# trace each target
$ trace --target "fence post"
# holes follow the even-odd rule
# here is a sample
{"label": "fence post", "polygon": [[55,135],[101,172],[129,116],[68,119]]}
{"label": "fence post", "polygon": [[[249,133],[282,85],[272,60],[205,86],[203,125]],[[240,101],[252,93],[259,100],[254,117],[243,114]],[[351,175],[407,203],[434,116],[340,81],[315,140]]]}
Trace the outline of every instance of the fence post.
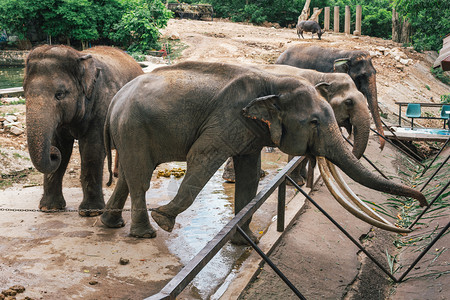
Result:
{"label": "fence post", "polygon": [[324,20],[324,30],[329,31],[330,27],[330,7],[325,7]]}
{"label": "fence post", "polygon": [[339,33],[339,6],[335,6],[334,9],[334,26],[333,28],[335,33]]}
{"label": "fence post", "polygon": [[[319,8],[318,7],[314,7],[313,10],[313,16],[314,14]],[[318,15],[316,20],[319,24],[319,17]]]}
{"label": "fence post", "polygon": [[361,35],[361,25],[362,11],[362,7],[361,5],[357,5],[356,8],[356,17],[355,32],[354,30],[353,35],[357,36]]}
{"label": "fence post", "polygon": [[349,6],[345,6],[345,31],[344,29],[345,34],[350,34],[350,8]]}

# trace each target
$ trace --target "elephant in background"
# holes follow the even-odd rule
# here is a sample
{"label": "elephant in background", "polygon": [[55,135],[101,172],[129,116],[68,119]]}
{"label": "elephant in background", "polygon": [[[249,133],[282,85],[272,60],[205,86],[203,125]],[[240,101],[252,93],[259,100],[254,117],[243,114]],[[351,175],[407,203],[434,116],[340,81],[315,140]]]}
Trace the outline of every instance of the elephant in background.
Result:
{"label": "elephant in background", "polygon": [[[354,133],[354,139],[353,154],[359,159],[363,154],[366,148],[368,142],[370,130],[370,114],[367,105],[367,101],[363,94],[359,92],[350,76],[342,73],[324,73],[307,69],[302,69],[286,65],[257,65],[256,68],[270,72],[276,75],[286,75],[303,78],[315,86],[318,91],[330,104],[334,112],[335,117],[339,126],[344,127],[349,134]],[[299,185],[304,185],[304,178],[306,174],[305,165],[303,165],[292,173],[292,178],[296,180]],[[229,182],[234,182],[234,173],[231,159],[225,166],[224,173],[222,177]]]}
{"label": "elephant in background", "polygon": [[[107,227],[115,228],[124,226],[121,209],[124,205],[129,193],[131,197],[131,235],[143,238],[156,237],[156,231],[151,225],[148,217],[145,195],[150,186],[151,175],[157,165],[169,161],[187,161],[187,172],[174,199],[167,204],[153,210],[151,216],[162,229],[171,232],[175,224],[176,216],[188,208],[211,177],[229,156],[233,157],[236,175],[235,198],[235,213],[239,212],[256,194],[259,177],[260,152],[264,146],[278,147],[281,151],[293,155],[325,156],[356,181],[368,187],[390,193],[418,198],[422,205],[427,205],[423,194],[408,187],[384,179],[367,170],[355,157],[347,147],[339,129],[331,107],[310,83],[297,77],[276,75],[254,68],[218,63],[183,62],[179,64],[158,68],[152,72],[138,77],[123,87],[112,100],[105,124],[105,142],[111,181],[112,177],[111,162],[111,149],[115,148],[119,155],[119,177],[114,191],[106,206],[107,210],[100,218]],[[249,227],[249,221],[241,227],[256,241]],[[232,239],[236,243],[246,243],[239,234]]]}
{"label": "elephant in background", "polygon": [[[312,69],[321,72],[330,73],[334,72],[343,73],[347,73],[352,78],[358,89],[365,96],[376,127],[379,134],[384,136],[384,132],[379,112],[376,83],[376,71],[372,64],[372,60],[369,53],[365,51],[353,50],[343,50],[331,48],[326,48],[314,46],[309,47],[307,46],[296,45],[289,48],[280,55],[274,64],[279,64],[288,65],[304,69]],[[380,149],[384,149],[385,140],[380,136]]]}
{"label": "elephant in background", "polygon": [[44,45],[33,49],[27,57],[24,81],[24,89],[26,100],[26,118],[28,146],[31,159],[36,169],[44,174],[44,193],[40,201],[39,208],[44,211],[65,209],[66,204],[62,191],[63,177],[71,156],[75,139],[79,140],[79,147],[81,158],[81,181],[83,192],[83,199],[79,207],[81,216],[98,215],[99,212],[82,211],[92,209],[103,209],[105,205],[102,192],[103,166],[106,153],[103,136],[103,128],[109,103],[117,91],[125,84],[137,76],[143,74],[141,67],[128,55],[116,48],[100,46],[81,52],[66,46],[54,46]]}

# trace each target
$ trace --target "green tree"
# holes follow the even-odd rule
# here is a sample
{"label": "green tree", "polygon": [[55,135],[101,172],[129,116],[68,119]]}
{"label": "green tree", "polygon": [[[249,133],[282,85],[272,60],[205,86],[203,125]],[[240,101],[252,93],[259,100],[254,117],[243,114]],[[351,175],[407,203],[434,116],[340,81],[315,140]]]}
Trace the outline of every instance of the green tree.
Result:
{"label": "green tree", "polygon": [[161,0],[124,0],[126,11],[119,22],[113,26],[113,32],[110,33],[110,38],[122,45],[127,47],[129,51],[134,52],[138,51],[143,52],[150,49],[160,49],[158,42],[160,34],[158,29],[166,26],[168,21],[172,15],[171,11],[167,10]]}
{"label": "green tree", "polygon": [[446,34],[450,33],[450,1],[446,0],[394,0],[395,7],[399,14],[407,18],[411,24],[412,32],[412,40],[414,48],[419,51],[426,50],[439,50],[442,46],[442,41]]}

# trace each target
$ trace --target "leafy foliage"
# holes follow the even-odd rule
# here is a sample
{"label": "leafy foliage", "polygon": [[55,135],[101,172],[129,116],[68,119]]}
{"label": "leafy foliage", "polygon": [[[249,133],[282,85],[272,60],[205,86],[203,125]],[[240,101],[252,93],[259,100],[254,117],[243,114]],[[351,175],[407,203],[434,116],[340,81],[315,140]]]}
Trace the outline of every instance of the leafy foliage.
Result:
{"label": "leafy foliage", "polygon": [[111,39],[123,45],[128,45],[128,50],[132,52],[142,52],[146,50],[153,49],[159,50],[161,46],[157,43],[160,34],[158,28],[165,27],[169,19],[172,15],[171,11],[167,10],[160,0],[126,0],[126,10],[121,19],[117,24],[113,26],[113,31],[110,35]]}
{"label": "leafy foliage", "polygon": [[103,44],[109,44],[111,39],[117,42],[122,46],[135,50],[146,50],[157,47],[157,42],[159,35],[158,28],[164,27],[171,16],[171,12],[167,10],[161,0],[0,0],[0,28],[4,28],[20,38],[30,38],[33,34],[44,38],[48,36],[54,42],[59,40],[74,41],[98,41]]}
{"label": "leafy foliage", "polygon": [[442,46],[442,41],[446,34],[450,33],[450,1],[434,0],[395,0],[395,7],[399,13],[407,18],[411,25],[413,32],[412,39],[414,48],[419,51],[428,50],[439,50]]}
{"label": "leafy foliage", "polygon": [[432,67],[430,70],[430,71],[434,76],[435,77],[442,82],[448,85],[450,85],[450,77],[444,73],[444,72],[441,67],[435,68]]}

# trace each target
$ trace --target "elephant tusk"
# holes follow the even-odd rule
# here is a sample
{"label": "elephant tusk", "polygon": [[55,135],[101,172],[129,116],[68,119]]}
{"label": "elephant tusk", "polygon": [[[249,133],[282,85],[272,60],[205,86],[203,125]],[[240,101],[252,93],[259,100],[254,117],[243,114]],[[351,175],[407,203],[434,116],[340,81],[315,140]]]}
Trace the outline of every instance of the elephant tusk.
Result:
{"label": "elephant tusk", "polygon": [[360,199],[348,186],[345,182],[340,173],[336,168],[330,161],[326,160],[327,165],[333,177],[339,186],[342,191],[347,195],[350,200],[360,208],[363,212],[367,214],[371,217],[379,221],[387,224],[392,225],[391,223],[375,212]]}
{"label": "elephant tusk", "polygon": [[338,202],[341,205],[348,211],[356,217],[372,225],[382,229],[394,232],[401,233],[408,233],[412,231],[404,228],[399,228],[385,220],[381,221],[376,218],[370,216],[356,207],[350,202],[346,198],[341,192],[336,184],[333,176],[327,164],[327,160],[323,157],[317,157],[318,165],[323,179],[327,187],[333,196]]}

